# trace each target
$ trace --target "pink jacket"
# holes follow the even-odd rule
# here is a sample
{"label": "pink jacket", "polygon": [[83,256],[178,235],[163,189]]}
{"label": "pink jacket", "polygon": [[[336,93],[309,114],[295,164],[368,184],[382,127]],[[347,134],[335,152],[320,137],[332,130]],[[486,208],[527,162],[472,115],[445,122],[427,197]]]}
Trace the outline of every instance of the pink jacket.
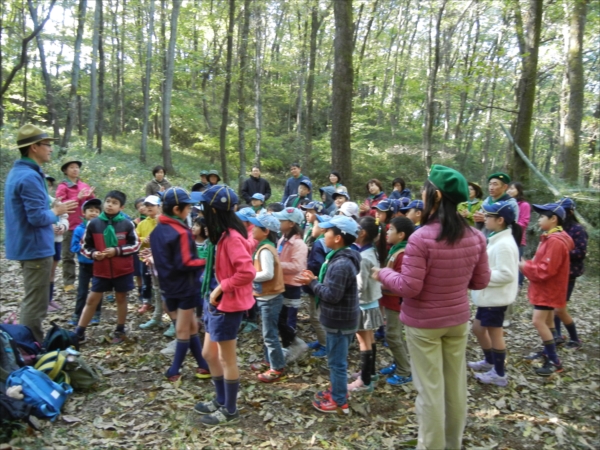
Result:
{"label": "pink jacket", "polygon": [[90,189],[90,186],[78,179],[76,183],[71,183],[70,181],[64,180],[58,184],[55,195],[56,198],[61,198],[62,202],[73,200],[78,201],[79,207],[72,213],[68,216],[69,226],[69,230],[74,230],[77,226],[83,222],[81,207],[88,199],[95,198],[94,194],[80,199],[78,198],[79,192],[85,189]]}
{"label": "pink jacket", "polygon": [[526,234],[528,225],[530,221],[531,207],[529,203],[525,201],[518,201],[519,211],[519,217],[517,223],[519,225],[522,227],[522,237],[520,245],[525,247],[526,243]]}
{"label": "pink jacket", "polygon": [[285,285],[296,286],[300,286],[300,284],[294,281],[294,277],[300,274],[301,271],[307,269],[307,262],[308,248],[301,237],[299,235],[295,235],[288,241],[284,241],[284,238],[280,238],[278,244],[280,263],[283,273]]}
{"label": "pink jacket", "polygon": [[405,250],[401,274],[389,268],[381,269],[380,274],[382,286],[403,298],[400,320],[406,325],[417,328],[435,329],[456,326],[467,322],[470,317],[469,301],[466,289],[479,290],[483,289],[488,285],[491,273],[486,250],[486,241],[482,233],[471,227],[460,241],[451,246],[444,242],[435,242],[441,227],[440,222],[433,222],[424,226],[411,235]]}
{"label": "pink jacket", "polygon": [[215,264],[215,271],[216,277],[223,291],[223,295],[217,309],[226,312],[236,312],[248,310],[253,306],[254,301],[252,285],[256,272],[253,263],[248,241],[237,230],[229,229],[229,234],[223,234],[217,245]]}

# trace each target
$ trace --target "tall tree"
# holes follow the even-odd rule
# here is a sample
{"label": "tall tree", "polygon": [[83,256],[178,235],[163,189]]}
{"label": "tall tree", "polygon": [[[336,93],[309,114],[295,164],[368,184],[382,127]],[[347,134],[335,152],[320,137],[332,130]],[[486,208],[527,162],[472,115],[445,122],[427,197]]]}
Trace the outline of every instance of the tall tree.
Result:
{"label": "tall tree", "polygon": [[241,189],[246,173],[246,152],[245,129],[246,112],[245,85],[245,77],[247,69],[247,58],[248,38],[250,25],[251,11],[251,0],[244,0],[244,9],[242,29],[241,40],[239,50],[239,67],[238,90],[238,146],[240,163],[239,180],[239,189]]}
{"label": "tall tree", "polygon": [[229,0],[229,20],[227,34],[226,67],[226,76],[224,92],[221,108],[222,117],[219,136],[220,140],[220,155],[222,175],[224,182],[228,183],[227,161],[226,144],[226,136],[228,120],[230,94],[231,92],[232,64],[233,42],[235,11],[235,0]]}
{"label": "tall tree", "polygon": [[319,13],[318,5],[313,3],[311,10],[311,25],[310,34],[308,80],[307,78],[306,97],[307,106],[306,121],[305,140],[303,166],[306,172],[310,173],[311,167],[312,140],[313,136],[313,115],[314,101],[315,71],[317,52],[317,40],[318,32],[323,20]]}
{"label": "tall tree", "polygon": [[101,26],[102,6],[102,0],[96,0],[94,16],[92,47],[92,58],[90,82],[90,107],[88,116],[87,139],[86,144],[88,148],[93,148],[93,139],[96,128],[96,118],[98,102],[97,64],[99,40],[99,35]]}
{"label": "tall tree", "polygon": [[260,2],[255,2],[255,7],[254,11],[255,19],[255,73],[254,81],[255,105],[255,132],[256,136],[255,140],[254,161],[254,165],[260,167],[262,127],[262,105],[261,90],[262,68],[262,11]]}
{"label": "tall tree", "polygon": [[172,93],[174,73],[175,48],[176,44],[178,19],[181,6],[182,0],[173,0],[173,6],[171,14],[170,27],[170,35],[167,55],[166,56],[166,66],[167,68],[165,80],[163,97],[162,132],[162,143],[163,165],[167,173],[175,173],[171,157],[170,132],[170,116]]}
{"label": "tall tree", "polygon": [[352,0],[333,0],[335,26],[334,49],[334,67],[332,83],[332,116],[331,137],[332,167],[339,171],[343,180],[352,180],[352,157],[351,140],[352,96],[354,75],[353,66],[353,33]]}
{"label": "tall tree", "polygon": [[143,81],[143,96],[144,100],[143,113],[143,123],[141,140],[140,161],[146,163],[148,133],[150,117],[150,90],[152,61],[152,42],[154,31],[154,16],[155,4],[154,0],[149,0],[148,23],[146,50],[146,61],[145,73]]}
{"label": "tall tree", "polygon": [[99,60],[98,83],[98,106],[96,130],[97,140],[96,146],[98,153],[101,153],[102,149],[103,130],[104,120],[104,111],[105,107],[104,96],[104,84],[106,68],[104,46],[104,27],[103,4],[103,0],[97,0],[97,8],[99,8],[100,14],[98,37],[98,54]]}

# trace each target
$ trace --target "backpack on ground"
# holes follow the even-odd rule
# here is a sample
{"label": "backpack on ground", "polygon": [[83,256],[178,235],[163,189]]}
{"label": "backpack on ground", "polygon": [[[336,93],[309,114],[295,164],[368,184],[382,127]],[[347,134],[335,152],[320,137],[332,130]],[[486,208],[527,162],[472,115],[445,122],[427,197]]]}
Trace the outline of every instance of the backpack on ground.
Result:
{"label": "backpack on ground", "polygon": [[12,429],[19,427],[19,421],[26,421],[35,428],[37,429],[37,425],[34,421],[30,420],[31,406],[23,401],[8,396],[2,391],[0,394],[0,422],[3,431],[7,431],[9,437]]}
{"label": "backpack on ground", "polygon": [[22,386],[22,390],[24,397],[23,401],[32,407],[32,414],[39,418],[54,421],[59,414],[62,407],[66,400],[68,395],[72,394],[73,390],[69,385],[65,383],[59,384],[54,382],[45,374],[29,366],[25,366],[14,372],[9,376],[6,383],[7,387],[16,386]]}
{"label": "backpack on ground", "polygon": [[54,322],[51,322],[52,328],[47,332],[42,345],[44,352],[50,352],[56,350],[65,350],[71,346],[78,350],[79,350],[79,341],[76,334],[74,332],[63,329]]}
{"label": "backpack on ground", "polygon": [[16,344],[10,335],[4,331],[0,329],[0,381],[5,381],[10,374],[24,365],[21,355]]}
{"label": "backpack on ground", "polygon": [[16,344],[24,363],[27,365],[33,365],[37,356],[41,351],[41,346],[36,341],[34,336],[30,329],[26,326],[18,324],[0,324],[0,330],[4,331],[10,335]]}
{"label": "backpack on ground", "polygon": [[63,351],[52,351],[41,356],[36,364],[35,368],[43,372],[56,382],[65,382],[69,384],[76,390],[83,390],[88,389],[98,382],[100,378],[99,372],[94,368],[87,364],[79,354],[80,353],[70,349]]}

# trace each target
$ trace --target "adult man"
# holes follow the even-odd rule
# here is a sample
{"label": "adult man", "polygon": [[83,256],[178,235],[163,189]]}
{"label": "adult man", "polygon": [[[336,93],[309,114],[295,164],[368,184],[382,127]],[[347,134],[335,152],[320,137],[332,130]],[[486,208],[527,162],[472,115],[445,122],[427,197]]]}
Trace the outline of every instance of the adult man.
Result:
{"label": "adult man", "polygon": [[251,204],[251,198],[255,193],[259,193],[263,195],[265,203],[271,196],[271,188],[269,182],[261,177],[261,173],[259,167],[253,166],[251,171],[251,175],[248,179],[244,181],[241,192],[242,197],[243,197],[247,204]]}
{"label": "adult man", "polygon": [[55,254],[53,225],[57,223],[61,215],[74,212],[78,205],[77,201],[57,202],[50,208],[49,197],[46,186],[45,176],[40,166],[50,161],[52,153],[52,138],[36,126],[28,124],[19,129],[17,137],[17,146],[21,154],[21,159],[16,161],[5,182],[5,203],[4,207],[6,230],[5,246],[7,259],[21,261],[24,281],[24,296],[20,310],[20,323],[29,327],[38,342],[42,342],[44,337],[42,322],[46,315],[49,299],[49,286],[53,255]]}
{"label": "adult man", "polygon": [[[484,200],[482,205],[490,205],[500,201],[508,201],[515,214],[515,223],[518,219],[519,213],[519,208],[516,200],[506,193],[511,180],[507,174],[500,172],[492,173],[488,178],[488,186],[489,196]],[[490,232],[484,228],[485,215],[483,210],[473,213],[473,218],[476,227],[482,231],[487,236]]]}
{"label": "adult man", "polygon": [[[282,199],[282,203],[285,204],[289,196],[292,195],[298,194],[298,188],[302,180],[307,180],[310,182],[309,178],[305,176],[301,173],[301,166],[297,163],[292,163],[290,167],[290,173],[293,176],[287,179]],[[310,192],[307,197],[308,200],[312,200],[312,192]]]}

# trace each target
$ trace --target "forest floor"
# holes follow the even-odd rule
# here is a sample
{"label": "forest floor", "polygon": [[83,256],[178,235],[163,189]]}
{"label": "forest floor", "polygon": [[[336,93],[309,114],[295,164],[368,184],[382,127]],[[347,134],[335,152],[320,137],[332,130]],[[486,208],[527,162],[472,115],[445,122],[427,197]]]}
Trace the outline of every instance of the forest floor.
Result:
{"label": "forest floor", "polygon": [[[172,361],[158,352],[170,341],[157,331],[140,331],[137,326],[147,318],[138,316],[136,297],[131,295],[128,311],[129,340],[122,346],[111,346],[105,338],[114,329],[115,304],[104,303],[101,325],[88,329],[88,342],[81,348],[84,359],[100,368],[104,376],[95,391],[73,393],[55,423],[43,422],[40,432],[29,428],[18,431],[0,448],[63,449],[139,448],[178,449],[262,448],[295,449],[327,448],[344,449],[394,449],[415,447],[418,427],[414,406],[416,393],[412,384],[393,389],[381,378],[373,394],[353,397],[350,401],[351,413],[349,418],[319,413],[311,405],[312,394],[328,385],[327,360],[308,357],[290,367],[288,380],[275,384],[261,384],[249,369],[249,363],[261,359],[261,335],[259,331],[240,335],[238,356],[242,382],[239,397],[241,422],[228,427],[208,428],[200,424],[193,407],[197,401],[212,399],[214,390],[210,382],[192,378],[193,360],[189,357],[182,371],[182,382],[175,384],[167,383],[162,376]],[[468,449],[550,449],[571,448],[592,449],[600,447],[600,361],[599,278],[591,274],[578,280],[570,307],[585,346],[577,352],[559,351],[566,371],[547,379],[537,376],[521,357],[540,346],[540,340],[530,322],[530,310],[524,292],[519,296],[514,324],[505,331],[508,349],[507,372],[510,378],[509,387],[499,388],[477,384],[472,372],[468,374],[468,419],[463,445]],[[23,290],[19,265],[1,258],[0,298],[2,316],[18,309],[18,301]],[[48,316],[47,323],[53,320],[64,326],[74,307],[74,296],[57,289],[63,309]],[[307,341],[312,340],[306,313],[300,312],[299,335]],[[468,350],[468,360],[482,359],[475,338],[470,336]],[[391,361],[389,351],[379,343],[378,366],[383,367]],[[359,361],[357,346],[352,344],[349,368],[354,371]],[[58,274],[57,286],[63,285]]]}

